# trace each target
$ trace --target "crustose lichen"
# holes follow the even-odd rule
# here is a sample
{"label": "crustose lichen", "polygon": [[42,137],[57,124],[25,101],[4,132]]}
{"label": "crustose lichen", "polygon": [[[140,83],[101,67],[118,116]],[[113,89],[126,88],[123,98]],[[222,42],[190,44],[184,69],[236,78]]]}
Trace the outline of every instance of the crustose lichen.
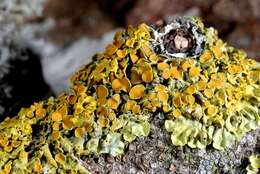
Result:
{"label": "crustose lichen", "polygon": [[81,69],[72,77],[72,89],[70,94],[61,94],[57,99],[51,98],[49,100],[36,103],[29,108],[23,108],[17,116],[11,119],[8,118],[0,124],[0,165],[2,173],[28,173],[32,172],[47,173],[88,173],[88,169],[82,164],[81,157],[92,154],[109,154],[113,156],[123,154],[125,142],[130,142],[141,136],[148,136],[150,129],[149,119],[156,112],[162,112],[166,116],[165,125],[166,130],[171,133],[172,144],[179,146],[187,145],[193,148],[204,148],[212,143],[214,148],[222,150],[236,140],[240,139],[246,132],[259,127],[260,123],[259,109],[260,91],[259,85],[260,79],[260,65],[252,59],[247,59],[245,53],[227,45],[217,37],[215,29],[205,27],[198,19],[190,18],[177,19],[159,29],[142,24],[135,28],[130,26],[124,31],[116,34],[112,43],[108,45],[104,53],[95,55],[92,62]]}

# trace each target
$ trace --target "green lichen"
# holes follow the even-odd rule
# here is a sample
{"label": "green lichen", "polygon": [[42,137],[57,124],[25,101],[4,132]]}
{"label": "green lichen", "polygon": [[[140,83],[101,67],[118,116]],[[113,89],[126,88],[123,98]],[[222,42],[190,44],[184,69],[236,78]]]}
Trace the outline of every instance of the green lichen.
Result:
{"label": "green lichen", "polygon": [[[245,53],[229,46],[217,37],[217,32],[211,28],[205,28],[199,20],[194,18],[177,19],[166,26],[164,30],[159,30],[143,24],[136,28],[130,27],[126,30],[116,34],[113,42],[108,45],[105,52],[94,56],[91,63],[81,68],[72,78],[72,84],[70,93],[63,93],[57,99],[53,98],[34,104],[29,108],[23,108],[16,117],[7,119],[0,123],[0,173],[29,173],[33,172],[42,173],[88,173],[89,171],[82,158],[89,155],[95,155],[108,154],[112,156],[117,156],[123,154],[125,144],[133,141],[139,137],[148,137],[150,130],[150,119],[156,112],[165,115],[165,128],[171,135],[172,143],[177,146],[183,146],[187,145],[193,148],[204,148],[211,144],[217,149],[223,150],[236,140],[240,139],[246,132],[258,128],[260,124],[259,107],[259,96],[260,68],[259,63],[247,58]],[[173,41],[168,35],[173,31],[187,27],[189,40],[181,37]],[[175,42],[175,48],[171,46],[171,42]],[[183,46],[192,46],[188,49],[184,49]]]}
{"label": "green lichen", "polygon": [[247,174],[258,174],[260,171],[260,155],[258,154],[254,154],[256,155],[251,155],[249,159],[250,163],[250,164],[247,168]]}

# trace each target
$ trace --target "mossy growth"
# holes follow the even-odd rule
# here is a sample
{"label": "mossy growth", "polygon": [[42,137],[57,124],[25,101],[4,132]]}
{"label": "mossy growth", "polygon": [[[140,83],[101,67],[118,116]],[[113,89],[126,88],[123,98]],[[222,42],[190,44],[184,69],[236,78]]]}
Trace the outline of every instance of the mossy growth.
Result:
{"label": "mossy growth", "polygon": [[239,139],[247,132],[260,126],[259,108],[260,92],[260,65],[252,59],[247,59],[245,53],[229,46],[217,37],[216,30],[204,27],[200,20],[193,18],[178,18],[170,23],[158,29],[142,24],[135,28],[130,26],[124,31],[116,33],[113,42],[107,46],[105,52],[94,56],[91,63],[81,68],[72,78],[72,84],[70,93],[63,93],[57,99],[52,98],[35,104],[28,108],[23,108],[16,117],[7,119],[0,123],[0,173],[89,173],[88,169],[81,157],[93,154],[97,155],[104,154],[115,156],[123,154],[125,143],[134,141],[137,137],[145,137],[149,135],[150,129],[149,119],[156,112],[162,112],[165,116],[165,128],[171,135],[172,143],[177,146],[187,145],[193,148],[204,148],[211,144],[217,149],[223,150],[234,141]]}

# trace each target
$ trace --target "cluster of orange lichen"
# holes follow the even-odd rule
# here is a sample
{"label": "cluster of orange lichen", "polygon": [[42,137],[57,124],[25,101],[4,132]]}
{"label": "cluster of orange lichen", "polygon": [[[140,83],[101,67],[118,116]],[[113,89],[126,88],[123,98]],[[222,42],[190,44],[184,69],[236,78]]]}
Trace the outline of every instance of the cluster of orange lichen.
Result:
{"label": "cluster of orange lichen", "polygon": [[[51,98],[46,101],[36,103],[29,108],[21,110],[18,116],[0,123],[0,168],[2,173],[23,173],[36,172],[63,173],[67,172],[84,173],[88,172],[81,160],[84,155],[105,153],[114,156],[122,154],[124,150],[124,142],[130,142],[141,136],[148,136],[150,129],[149,119],[157,111],[166,115],[165,127],[167,131],[171,133],[171,138],[174,145],[203,148],[212,143],[215,148],[223,149],[235,140],[239,138],[247,132],[258,127],[260,123],[260,118],[258,108],[259,96],[260,71],[259,64],[252,60],[246,59],[244,53],[226,45],[216,36],[216,31],[211,28],[205,28],[200,21],[190,18],[186,20],[198,30],[205,43],[202,54],[189,57],[176,57],[164,52],[156,52],[154,44],[158,44],[154,36],[159,33],[154,29],[144,24],[136,28],[130,27],[125,31],[116,34],[113,42],[108,45],[104,53],[95,55],[92,62],[85,66],[72,77],[73,86],[70,94],[63,93],[56,99]],[[194,40],[199,39],[194,36]]]}

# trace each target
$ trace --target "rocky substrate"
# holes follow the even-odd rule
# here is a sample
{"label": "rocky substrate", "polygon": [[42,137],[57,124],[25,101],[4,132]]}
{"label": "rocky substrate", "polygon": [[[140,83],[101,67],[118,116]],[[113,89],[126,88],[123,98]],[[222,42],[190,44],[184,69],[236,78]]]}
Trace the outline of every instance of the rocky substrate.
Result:
{"label": "rocky substrate", "polygon": [[260,129],[251,132],[242,138],[240,142],[237,142],[229,147],[226,151],[220,151],[210,147],[204,150],[196,149],[192,149],[186,146],[184,147],[177,147],[172,145],[169,134],[164,127],[164,119],[162,114],[156,114],[151,121],[151,132],[148,138],[139,138],[133,142],[127,145],[124,155],[115,158],[103,155],[99,156],[86,157],[81,159],[83,164],[90,172],[98,174],[104,173],[115,174],[158,174],[156,173],[165,174],[182,174],[186,173],[195,174],[246,174],[246,168],[249,162],[248,159],[251,154],[260,152],[259,146],[260,144]]}

